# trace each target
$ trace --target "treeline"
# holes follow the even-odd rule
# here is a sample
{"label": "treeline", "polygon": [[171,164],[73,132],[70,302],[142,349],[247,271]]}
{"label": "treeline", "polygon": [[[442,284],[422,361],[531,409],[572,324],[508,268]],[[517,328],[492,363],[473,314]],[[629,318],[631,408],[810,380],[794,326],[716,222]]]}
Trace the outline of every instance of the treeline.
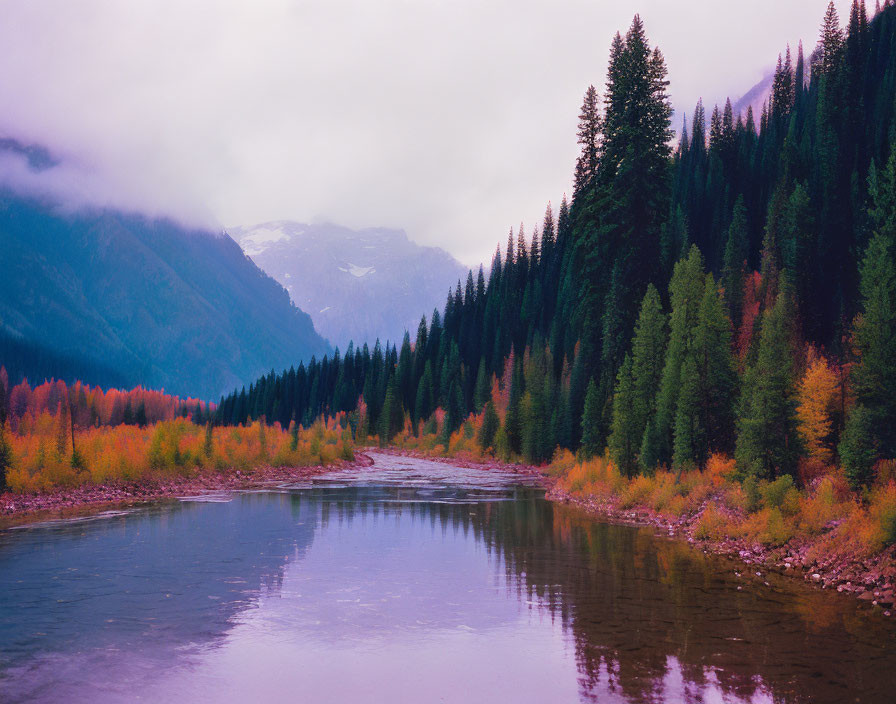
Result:
{"label": "treeline", "polygon": [[62,414],[77,428],[126,425],[145,426],[177,418],[186,418],[199,425],[205,424],[214,414],[214,406],[198,399],[185,399],[158,391],[138,387],[131,390],[105,389],[76,382],[69,384],[61,380],[50,380],[32,388],[26,379],[12,386],[6,368],[0,366],[0,418],[7,419],[12,431],[27,434],[29,427],[44,413],[54,416]]}
{"label": "treeline", "polygon": [[348,411],[355,431],[389,440],[407,423],[414,432],[436,429],[447,441],[470,414],[483,414],[484,442],[541,463],[560,446],[591,455],[607,449],[628,474],[658,467],[701,467],[713,452],[734,453],[740,473],[765,477],[799,473],[808,463],[842,461],[856,484],[870,481],[876,461],[896,456],[896,253],[896,161],[891,146],[896,140],[896,10],[888,1],[870,21],[862,2],[855,2],[844,31],[832,2],[824,18],[820,41],[810,56],[784,51],[775,75],[772,96],[759,115],[734,115],[730,103],[713,110],[708,124],[700,104],[673,151],[665,62],[660,50],[650,45],[638,16],[626,34],[613,38],[604,97],[589,86],[580,112],[574,197],[527,237],[522,226],[495,255],[487,280],[482,269],[449,295],[444,312],[436,311],[400,344],[354,349],[267,377],[220,400],[215,419],[220,424],[243,424],[256,419],[307,424],[317,417]]}
{"label": "treeline", "polygon": [[8,382],[14,385],[22,381],[30,379],[32,383],[60,379],[72,383],[79,380],[111,388],[128,388],[133,386],[133,382],[117,370],[98,361],[75,355],[64,354],[40,344],[12,336],[0,330],[0,362],[6,370]]}

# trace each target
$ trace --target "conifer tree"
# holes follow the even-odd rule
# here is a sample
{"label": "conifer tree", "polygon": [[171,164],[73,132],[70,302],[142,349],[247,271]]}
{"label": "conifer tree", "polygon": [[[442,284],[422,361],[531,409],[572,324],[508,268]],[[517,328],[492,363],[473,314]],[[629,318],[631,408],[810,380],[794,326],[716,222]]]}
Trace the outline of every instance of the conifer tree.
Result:
{"label": "conifer tree", "polygon": [[794,475],[802,448],[798,428],[794,364],[793,352],[791,348],[791,322],[789,318],[792,308],[788,299],[789,291],[785,289],[778,296],[774,306],[764,313],[757,359],[745,375],[735,456],[739,471],[744,475],[771,479],[784,474]]}
{"label": "conifer tree", "polygon": [[740,315],[743,304],[743,291],[749,248],[748,234],[746,218],[747,212],[742,194],[735,202],[724,254],[724,259],[721,282],[724,290],[727,310],[734,329],[738,329],[740,325]]}
{"label": "conifer tree", "polygon": [[477,439],[478,444],[484,451],[495,447],[495,441],[497,433],[500,427],[500,420],[498,416],[493,403],[490,399],[485,405],[482,422]]}
{"label": "conifer tree", "polygon": [[587,458],[597,456],[602,450],[598,432],[598,426],[601,420],[602,412],[602,405],[597,386],[592,378],[589,383],[586,391],[582,419],[581,450],[583,455]]}
{"label": "conifer tree", "polygon": [[602,129],[601,118],[598,105],[598,95],[594,86],[590,85],[586,91],[579,117],[577,136],[581,150],[576,166],[574,193],[578,194],[591,183],[597,172],[599,161],[600,140]]}
{"label": "conifer tree", "polygon": [[890,237],[878,232],[869,243],[862,266],[861,290],[863,299],[863,311],[855,322],[854,343],[858,359],[852,370],[852,383],[857,402],[848,419],[846,437],[841,447],[841,455],[848,473],[856,484],[863,483],[870,477],[870,466],[859,461],[866,456],[856,445],[859,440],[864,443],[869,435],[876,455],[888,458],[896,457],[896,245]]}
{"label": "conifer tree", "polygon": [[648,466],[654,466],[658,463],[669,463],[672,459],[672,445],[681,380],[682,367],[689,351],[693,347],[692,337],[696,329],[700,304],[705,292],[705,278],[702,256],[697,247],[693,245],[687,258],[676,263],[669,289],[671,304],[670,333],[657,400],[656,426],[649,431],[653,451],[644,452],[643,462]]}
{"label": "conifer tree", "polygon": [[618,374],[613,400],[613,412],[610,436],[608,442],[609,453],[619,469],[626,476],[633,476],[638,468],[637,456],[643,431],[639,432],[637,415],[631,356],[626,355]]}

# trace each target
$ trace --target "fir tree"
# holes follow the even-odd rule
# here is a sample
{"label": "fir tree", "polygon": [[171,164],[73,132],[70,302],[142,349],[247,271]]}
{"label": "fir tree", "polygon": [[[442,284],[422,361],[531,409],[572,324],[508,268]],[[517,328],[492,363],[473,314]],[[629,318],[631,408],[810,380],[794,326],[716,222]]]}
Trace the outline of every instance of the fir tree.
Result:
{"label": "fir tree", "polygon": [[644,453],[643,461],[650,467],[658,463],[669,463],[672,459],[672,443],[676,420],[678,397],[681,387],[682,367],[693,345],[692,338],[696,329],[700,304],[705,292],[705,279],[702,256],[697,247],[693,246],[687,258],[677,262],[669,288],[671,306],[669,343],[667,349],[658,393],[655,427],[650,430],[652,451]]}
{"label": "fir tree", "polygon": [[[855,322],[854,343],[858,359],[852,370],[852,384],[857,403],[850,416],[860,413],[863,418],[850,421],[851,434],[864,436],[870,432],[876,452],[886,458],[896,458],[896,245],[890,237],[878,232],[869,243],[862,265],[861,291],[863,299],[863,310]],[[842,459],[853,477],[867,476],[867,472],[852,462],[860,453],[850,449]],[[859,434],[857,430],[860,424],[869,430]],[[855,440],[851,440],[845,447],[855,446]]]}
{"label": "fir tree", "polygon": [[598,427],[602,414],[602,405],[597,387],[592,378],[589,382],[585,396],[584,409],[582,416],[582,431],[581,450],[584,457],[589,458],[598,455],[602,449],[598,435]]}
{"label": "fir tree", "polygon": [[493,403],[489,400],[485,405],[482,422],[477,439],[479,446],[485,451],[495,446],[495,439],[500,426],[500,420],[498,416]]}
{"label": "fir tree", "polygon": [[742,194],[736,201],[734,206],[731,224],[728,230],[728,235],[724,255],[724,261],[721,281],[725,294],[726,307],[734,329],[738,329],[740,325],[740,315],[743,304],[743,289],[747,263],[749,242],[746,218],[747,212]]}
{"label": "fir tree", "polygon": [[643,431],[638,424],[631,356],[626,355],[617,377],[613,401],[613,414],[608,447],[611,458],[615,461],[620,471],[626,476],[633,476],[638,468],[637,456]]}
{"label": "fir tree", "polygon": [[771,479],[784,474],[794,475],[801,450],[801,442],[797,427],[795,378],[793,352],[791,348],[791,330],[789,292],[785,290],[778,297],[775,305],[764,313],[757,361],[746,373],[735,455],[739,471],[744,475]]}
{"label": "fir tree", "polygon": [[577,161],[575,177],[574,192],[579,193],[590,184],[597,172],[599,160],[600,139],[602,130],[601,119],[598,106],[598,95],[594,86],[590,85],[586,91],[579,117],[577,136],[581,151]]}

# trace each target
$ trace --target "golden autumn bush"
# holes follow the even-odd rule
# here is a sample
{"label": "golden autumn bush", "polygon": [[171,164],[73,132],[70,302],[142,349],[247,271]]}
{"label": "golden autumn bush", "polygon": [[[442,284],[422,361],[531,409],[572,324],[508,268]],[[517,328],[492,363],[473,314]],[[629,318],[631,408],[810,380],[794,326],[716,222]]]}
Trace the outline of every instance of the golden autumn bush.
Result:
{"label": "golden autumn bush", "polygon": [[350,428],[343,429],[335,418],[326,424],[320,422],[307,429],[297,429],[293,448],[293,434],[277,425],[267,426],[257,421],[249,426],[210,428],[210,448],[206,441],[207,427],[196,425],[183,418],[163,421],[142,428],[130,425],[92,427],[75,431],[75,445],[78,461],[74,463],[70,435],[60,429],[60,419],[44,412],[31,420],[26,433],[11,432],[6,435],[12,449],[12,463],[7,475],[8,485],[15,492],[30,492],[90,483],[98,484],[114,481],[137,481],[142,479],[187,476],[203,471],[249,470],[260,465],[282,466],[312,466],[353,459],[353,444]]}
{"label": "golden autumn bush", "polygon": [[782,546],[795,537],[825,542],[823,551],[871,554],[896,541],[896,480],[881,472],[878,484],[864,499],[850,489],[843,473],[830,467],[807,488],[798,488],[791,477],[786,475],[773,481],[748,478],[742,482],[737,480],[734,461],[723,455],[712,455],[704,471],[694,470],[677,473],[661,470],[650,476],[638,476],[630,479],[621,475],[611,460],[599,457],[579,462],[564,453],[558,453],[550,473],[560,476],[559,487],[577,497],[592,497],[620,509],[648,509],[670,518],[693,516],[692,530],[695,538],[716,541],[730,538],[772,546]]}

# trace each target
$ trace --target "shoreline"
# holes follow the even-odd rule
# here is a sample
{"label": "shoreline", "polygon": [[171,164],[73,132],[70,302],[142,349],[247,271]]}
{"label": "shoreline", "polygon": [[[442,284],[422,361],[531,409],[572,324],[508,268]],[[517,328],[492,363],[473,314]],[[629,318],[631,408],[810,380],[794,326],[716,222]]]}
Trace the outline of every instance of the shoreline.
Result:
{"label": "shoreline", "polygon": [[259,466],[249,471],[202,472],[190,477],[155,477],[138,481],[79,486],[32,494],[0,494],[0,529],[48,520],[78,517],[104,511],[220,491],[238,491],[269,487],[273,484],[306,479],[337,470],[372,466],[375,462],[367,453],[413,458],[486,471],[497,470],[537,478],[549,501],[575,507],[598,521],[652,529],[659,535],[685,541],[695,549],[731,560],[737,564],[802,581],[814,587],[849,595],[879,610],[885,616],[896,615],[896,545],[892,545],[879,553],[865,557],[833,554],[814,559],[808,553],[815,542],[794,540],[782,547],[770,547],[737,539],[710,540],[694,538],[694,529],[707,503],[697,511],[673,518],[643,507],[620,509],[613,501],[573,495],[558,487],[558,480],[539,467],[501,462],[495,459],[471,459],[430,456],[413,450],[369,446],[356,449],[356,459],[335,464],[300,467]]}
{"label": "shoreline", "polygon": [[316,465],[301,467],[275,467],[264,465],[245,472],[241,470],[203,471],[191,477],[153,477],[131,482],[113,482],[102,484],[88,484],[45,492],[21,494],[7,492],[0,495],[0,529],[46,520],[75,517],[98,511],[127,507],[181,497],[199,496],[215,491],[235,491],[263,488],[276,483],[301,480],[339,469],[371,466],[374,462],[362,451],[356,453],[356,459],[328,465]]}
{"label": "shoreline", "polygon": [[574,496],[554,486],[546,492],[546,498],[551,501],[576,507],[595,519],[610,523],[655,529],[658,534],[685,541],[695,549],[742,564],[747,569],[760,569],[765,572],[800,580],[818,589],[831,590],[850,596],[871,606],[878,607],[883,616],[892,617],[896,612],[894,605],[894,594],[896,583],[896,545],[892,545],[877,554],[865,557],[832,554],[821,559],[813,559],[807,555],[814,542],[795,540],[778,548],[731,538],[722,540],[700,539],[693,537],[694,528],[707,504],[698,511],[673,519],[643,507],[622,509],[609,502],[587,497]]}

